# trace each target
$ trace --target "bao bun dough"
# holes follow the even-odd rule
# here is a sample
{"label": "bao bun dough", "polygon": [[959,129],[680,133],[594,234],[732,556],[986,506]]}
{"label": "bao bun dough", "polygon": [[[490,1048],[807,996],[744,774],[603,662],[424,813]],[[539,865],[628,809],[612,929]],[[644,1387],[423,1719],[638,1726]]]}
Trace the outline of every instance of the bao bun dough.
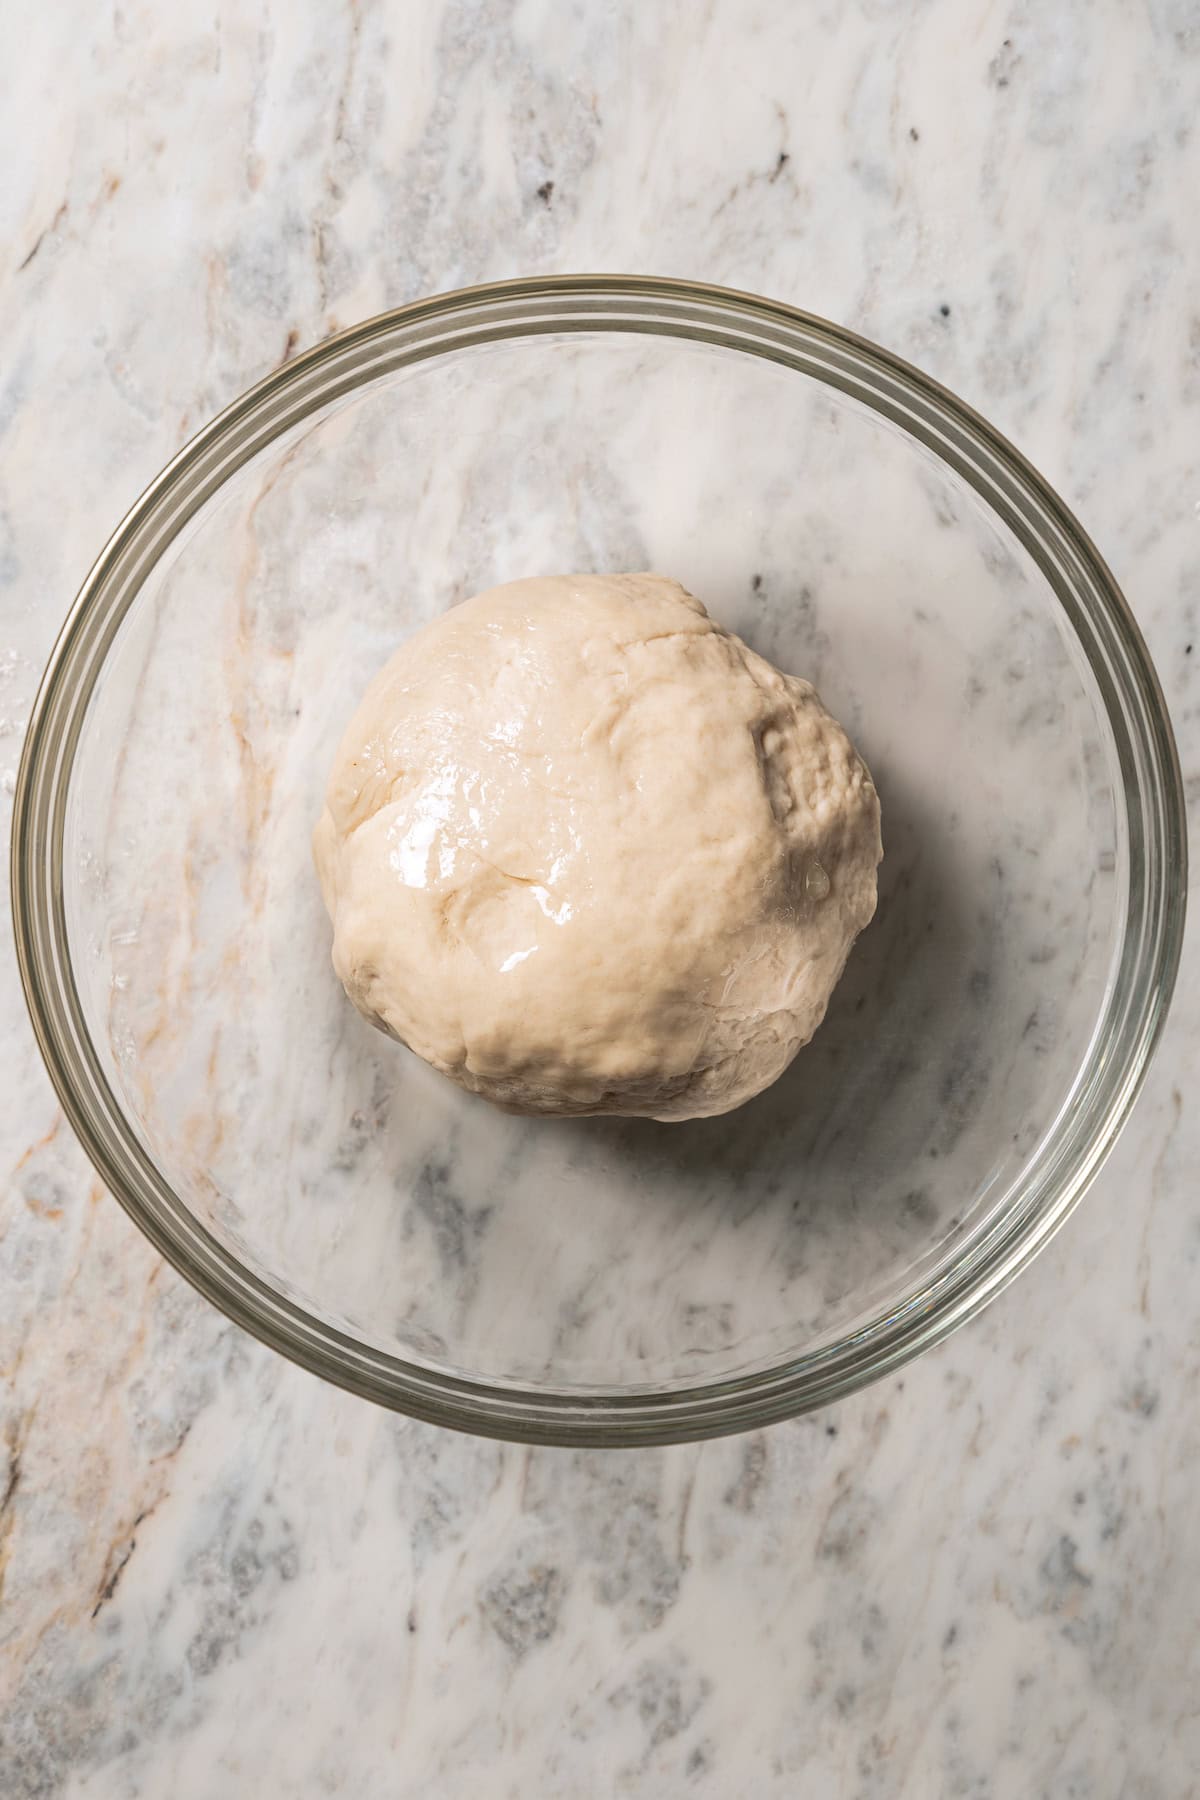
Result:
{"label": "bao bun dough", "polygon": [[406,641],[368,688],[338,750],[313,848],[334,931],[333,964],[356,1008],[454,1081],[512,1111],[546,1115],[631,1114],[672,1121],[726,1112],[772,1083],[819,1026],[855,936],[873,916],[881,846],[879,801],[866,767],[807,682],[783,674],[716,623],[679,583],[656,574],[566,576],[513,581],[456,606]]}

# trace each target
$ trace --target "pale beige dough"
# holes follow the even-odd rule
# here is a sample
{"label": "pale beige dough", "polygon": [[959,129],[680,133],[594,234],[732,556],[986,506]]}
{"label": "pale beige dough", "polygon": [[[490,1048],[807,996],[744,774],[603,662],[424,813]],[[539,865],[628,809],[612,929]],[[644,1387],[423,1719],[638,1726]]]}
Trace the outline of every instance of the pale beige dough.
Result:
{"label": "pale beige dough", "polygon": [[334,932],[333,965],[359,1011],[455,1081],[511,1110],[541,1114],[621,1113],[676,1120],[725,1112],[771,1084],[818,1027],[855,937],[873,915],[881,846],[879,801],[866,767],[807,682],[783,674],[726,631],[679,584],[655,573],[530,579],[506,584],[455,607],[407,640],[369,687],[337,753],[313,849]]}

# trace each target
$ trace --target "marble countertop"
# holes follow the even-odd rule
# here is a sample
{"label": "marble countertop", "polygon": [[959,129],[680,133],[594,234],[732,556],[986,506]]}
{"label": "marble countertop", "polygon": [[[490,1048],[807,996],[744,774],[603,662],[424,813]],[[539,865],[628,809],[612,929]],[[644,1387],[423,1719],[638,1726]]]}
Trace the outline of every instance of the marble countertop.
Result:
{"label": "marble countertop", "polygon": [[[11,950],[0,959],[5,1095],[0,1115],[0,1792],[9,1800],[143,1796],[746,1796],[1182,1796],[1200,1770],[1200,1328],[1200,1124],[1186,1099],[1200,1044],[1200,973],[1190,940],[1168,1032],[1132,1122],[1085,1205],[1016,1287],[943,1348],[828,1413],[715,1444],[643,1453],[533,1451],[439,1433],[337,1393],[241,1335],[166,1268],[96,1181],[57,1111],[24,1015]],[[31,17],[0,115],[0,783],[7,813],[36,677],[79,579],[126,504],[205,417],[299,346],[386,305],[464,283],[531,271],[632,270],[700,277],[784,298],[846,322],[910,358],[980,407],[1037,462],[1092,531],[1139,614],[1173,710],[1192,812],[1200,802],[1200,219],[1195,202],[1200,31],[1197,0],[1033,6],[977,0],[715,0],[703,9],[559,5],[550,0],[422,0],[413,4],[129,4],[44,7]]]}

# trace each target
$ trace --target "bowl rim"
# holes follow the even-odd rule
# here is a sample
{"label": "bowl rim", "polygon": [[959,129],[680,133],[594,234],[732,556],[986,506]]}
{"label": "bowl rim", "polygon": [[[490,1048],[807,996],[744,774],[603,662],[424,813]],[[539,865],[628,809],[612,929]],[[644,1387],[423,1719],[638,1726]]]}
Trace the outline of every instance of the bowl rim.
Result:
{"label": "bowl rim", "polygon": [[[157,1249],[225,1315],[279,1352],[338,1385],[431,1423],[514,1441],[610,1446],[688,1441],[753,1428],[827,1404],[897,1368],[969,1320],[1019,1273],[1071,1213],[1113,1146],[1138,1092],[1163,1028],[1180,958],[1186,906],[1186,823],[1180,762],[1158,678],[1127,601],[1087,534],[1049,484],[991,424],[928,375],[849,329],[784,303],[695,281],[645,275],[580,274],[527,277],[458,289],[385,311],[322,341],[268,374],[204,425],[136,500],[95,560],[52,650],[31,713],[14,792],[11,881],[18,968],[37,1042],[64,1111],[98,1174]],[[969,483],[1039,564],[1090,666],[1113,734],[1128,842],[1124,935],[1099,1018],[1070,1095],[1022,1171],[1009,1205],[968,1240],[961,1254],[860,1330],[763,1370],[672,1389],[580,1392],[499,1384],[427,1368],[358,1341],[271,1287],[198,1223],[141,1146],[99,1063],[73,979],[64,897],[64,842],[70,773],[90,698],[118,628],[153,565],[190,519],[243,464],[292,426],[380,376],[458,348],[548,333],[638,332],[692,340],[765,358],[841,390],[899,427]]]}

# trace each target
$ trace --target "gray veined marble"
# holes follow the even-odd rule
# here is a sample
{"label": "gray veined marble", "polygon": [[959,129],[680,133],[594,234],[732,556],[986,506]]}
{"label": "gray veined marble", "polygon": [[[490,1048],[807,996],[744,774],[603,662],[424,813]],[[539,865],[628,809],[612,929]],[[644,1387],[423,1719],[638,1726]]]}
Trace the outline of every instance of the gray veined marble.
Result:
{"label": "gray veined marble", "polygon": [[[1085,1206],[1027,1275],[970,1330],[892,1380],[819,1417],[715,1445],[641,1454],[536,1452],[439,1434],[338,1395],[244,1339],[167,1271],[97,1184],[61,1122],[32,1047],[11,956],[0,960],[5,1066],[0,1276],[0,1793],[18,1800],[230,1795],[547,1796],[1060,1796],[1178,1800],[1198,1784],[1200,1411],[1198,1129],[1188,1085],[1200,1024],[1195,958],[1189,945],[1169,1032],[1134,1120]],[[0,108],[0,791],[9,796],[36,676],[79,578],[123,507],[204,418],[282,358],[336,326],[419,293],[512,273],[593,268],[694,275],[779,296],[856,325],[958,389],[1029,451],[1093,531],[1137,611],[1168,691],[1192,807],[1200,800],[1200,223],[1194,203],[1200,16],[1194,0],[1037,6],[878,0],[847,6],[720,0],[702,11],[516,3],[182,4],[44,8],[29,23]],[[448,1177],[445,1156],[428,1158],[411,1228],[432,1263],[467,1259],[485,1220]],[[368,1093],[327,1150],[351,1171],[385,1101]],[[759,620],[771,635],[771,569],[764,568]]]}

